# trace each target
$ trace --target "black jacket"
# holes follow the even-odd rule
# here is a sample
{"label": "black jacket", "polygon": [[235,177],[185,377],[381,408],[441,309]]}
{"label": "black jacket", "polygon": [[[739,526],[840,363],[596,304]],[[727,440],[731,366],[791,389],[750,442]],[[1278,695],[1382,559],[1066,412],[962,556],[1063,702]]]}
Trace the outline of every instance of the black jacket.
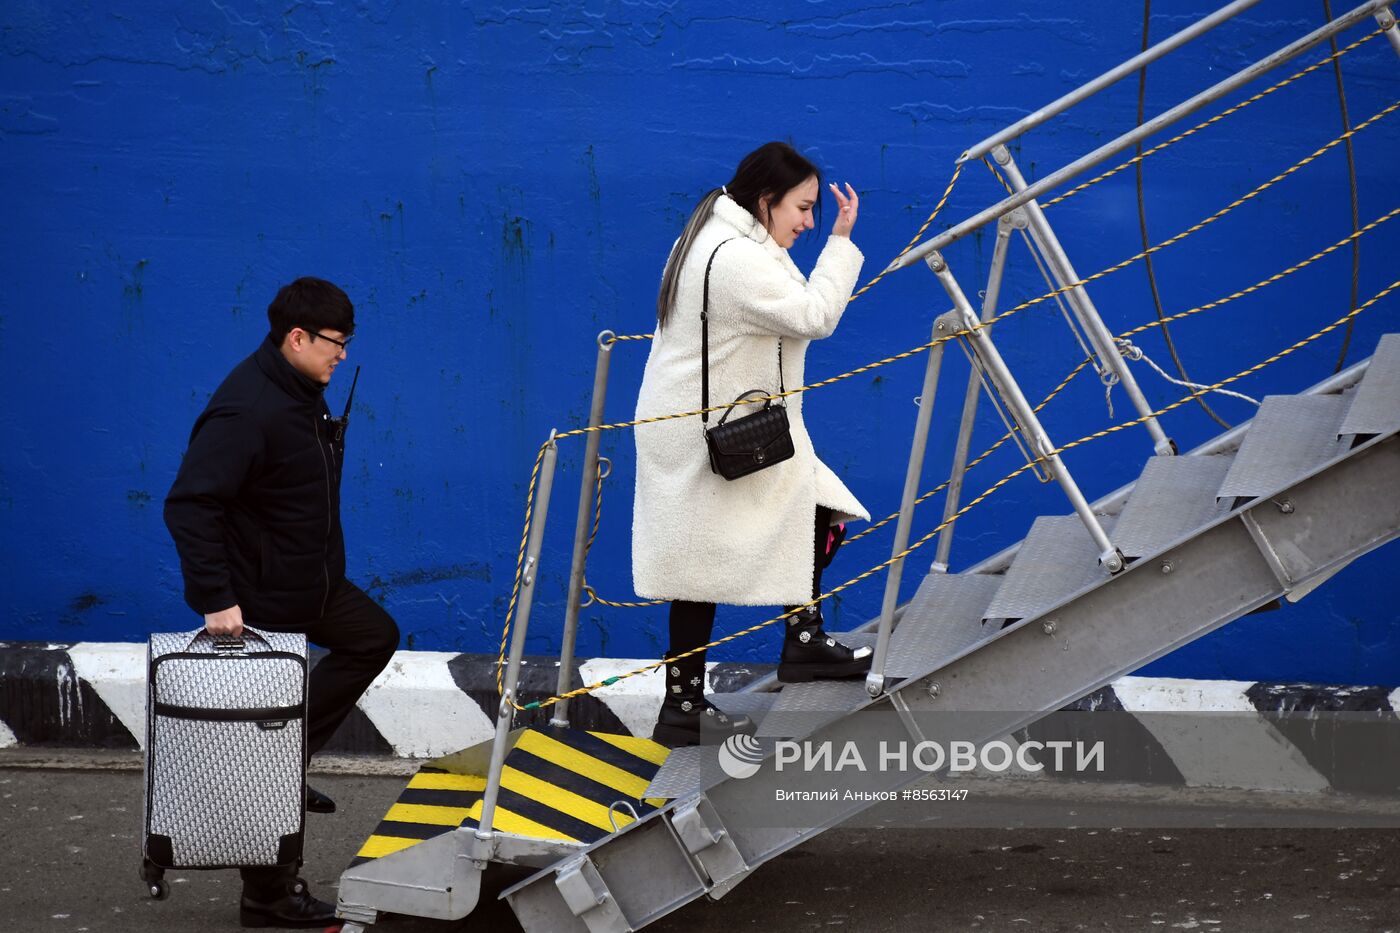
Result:
{"label": "black jacket", "polygon": [[339,490],[344,447],[323,397],[323,386],[292,368],[270,337],[227,376],[194,426],[179,473],[165,501],[164,516],[181,561],[187,603],[199,614],[208,614],[239,604],[248,625],[308,623],[323,616],[328,596],[345,575],[344,541],[339,514]]}

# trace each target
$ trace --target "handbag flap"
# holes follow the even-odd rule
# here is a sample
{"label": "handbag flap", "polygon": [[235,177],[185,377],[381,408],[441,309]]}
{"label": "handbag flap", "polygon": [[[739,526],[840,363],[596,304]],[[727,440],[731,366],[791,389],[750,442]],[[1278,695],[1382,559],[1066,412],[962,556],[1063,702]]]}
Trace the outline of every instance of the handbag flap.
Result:
{"label": "handbag flap", "polygon": [[781,407],[773,407],[738,420],[727,422],[724,426],[709,430],[708,435],[717,453],[724,456],[750,456],[758,450],[774,454],[784,446],[791,447],[791,441],[786,410]]}

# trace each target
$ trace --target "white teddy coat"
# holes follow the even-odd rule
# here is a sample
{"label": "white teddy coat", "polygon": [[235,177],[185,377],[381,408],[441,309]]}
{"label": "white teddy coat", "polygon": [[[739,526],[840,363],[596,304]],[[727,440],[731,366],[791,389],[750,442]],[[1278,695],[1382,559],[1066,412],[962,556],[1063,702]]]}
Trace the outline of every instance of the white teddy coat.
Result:
{"label": "white teddy coat", "polygon": [[[830,469],[817,458],[803,421],[803,393],[786,399],[795,454],[791,459],[736,480],[728,481],[711,471],[699,416],[636,427],[637,462],[632,545],[634,590],[644,598],[746,605],[795,605],[810,600],[813,574],[813,520],[817,504],[833,510],[833,522],[870,519],[867,511]],[[701,408],[701,308],[705,267],[716,246],[722,242],[710,276],[709,345],[711,406],[726,404],[749,389],[778,389],[778,343],[781,336],[784,384],[790,389],[804,385],[804,358],[809,342],[833,334],[855,285],[864,257],[847,237],[830,236],[808,281],[752,214],[722,194],[682,265],[676,304],[652,343],[635,412],[637,420]],[[735,408],[732,419],[758,409],[747,405]],[[711,427],[722,413],[710,414]]]}

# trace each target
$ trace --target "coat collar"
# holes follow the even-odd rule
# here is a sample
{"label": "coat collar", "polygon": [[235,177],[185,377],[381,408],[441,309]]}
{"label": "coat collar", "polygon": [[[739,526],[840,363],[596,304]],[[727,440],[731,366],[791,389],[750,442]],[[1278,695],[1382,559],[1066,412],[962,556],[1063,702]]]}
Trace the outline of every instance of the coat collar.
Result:
{"label": "coat collar", "polygon": [[713,214],[746,237],[760,244],[766,252],[779,262],[793,279],[805,285],[806,279],[791,260],[787,250],[777,244],[767,230],[748,210],[741,206],[726,194],[721,194],[714,206]]}
{"label": "coat collar", "polygon": [[254,359],[267,378],[275,384],[293,399],[305,402],[312,402],[322,397],[325,387],[297,371],[286,359],[270,333],[254,354]]}

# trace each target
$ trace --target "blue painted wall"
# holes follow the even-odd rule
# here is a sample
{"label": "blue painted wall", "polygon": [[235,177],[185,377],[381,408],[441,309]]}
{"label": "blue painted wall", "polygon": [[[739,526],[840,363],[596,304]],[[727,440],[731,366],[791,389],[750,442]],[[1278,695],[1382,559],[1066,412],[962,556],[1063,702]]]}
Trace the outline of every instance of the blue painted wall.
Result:
{"label": "blue painted wall", "polygon": [[[0,359],[4,373],[0,507],[3,636],[31,640],[141,640],[149,631],[193,626],[159,510],[193,421],[217,383],[265,334],[264,308],[279,285],[302,273],[330,277],[351,293],[360,321],[352,362],[362,365],[343,494],[352,575],[398,617],[408,648],[491,652],[497,644],[514,565],[530,462],[546,432],[585,421],[597,332],[648,332],[660,266],[691,205],[756,143],[790,137],[832,176],[856,184],[864,198],[856,237],[873,275],[919,226],[964,147],[1139,49],[1139,5],[942,2],[874,7],[848,2],[592,2],[576,6],[424,3],[58,3],[9,0],[0,11]],[[1362,559],[1301,605],[1245,620],[1152,666],[1155,674],[1394,683],[1400,663],[1395,549]],[[1157,241],[1191,224],[1337,135],[1340,125],[1335,79],[1327,68],[1145,163],[1148,227]],[[1345,154],[1340,147],[1158,259],[1168,313],[1243,287],[1350,232]],[[806,402],[818,449],[878,516],[896,508],[922,366],[916,359],[841,383]],[[1348,310],[1351,255],[1345,250],[1276,286],[1174,328],[1192,376],[1217,380],[1262,359]],[[1146,104],[1154,113],[1320,23],[1321,0],[1272,0],[1150,70]],[[921,343],[946,300],[919,267],[893,276],[851,308],[837,335],[809,353],[809,374],[822,377]],[[1096,271],[1139,250],[1133,172],[1124,172],[1051,213],[1081,272]],[[1027,137],[1018,158],[1039,176],[1133,124],[1137,82],[1129,80]],[[1081,356],[1052,308],[1044,304],[999,327],[996,337],[1030,396],[1041,397]],[[1067,511],[1057,491],[1020,478],[960,525],[954,563],[963,567],[1021,537],[1038,511]],[[589,577],[606,596],[630,598],[631,438],[618,431],[603,446],[616,463]],[[565,445],[530,651],[556,648],[582,443]],[[653,657],[664,643],[663,612],[588,610],[579,651]],[[1362,223],[1394,207],[1399,116],[1356,136]],[[1380,40],[1343,60],[1351,118],[1358,123],[1392,101],[1400,63]],[[1136,431],[1067,457],[1091,496],[1130,480],[1151,448]],[[1252,395],[1296,391],[1333,371],[1340,331],[1238,386]],[[1052,437],[1066,441],[1109,423],[1101,388],[1082,378],[1044,416]],[[1115,332],[1154,317],[1140,264],[1098,283],[1094,294]],[[1361,241],[1361,298],[1393,280],[1400,220]],[[617,348],[608,416],[629,417],[647,345]],[[1382,332],[1400,329],[1400,305],[1392,297],[1359,318],[1349,358],[1366,356]],[[960,219],[997,196],[992,178],[973,165],[943,215]],[[1160,38],[1210,9],[1200,0],[1158,0],[1150,31]],[[973,237],[949,253],[970,291],[986,270],[991,240]],[[829,579],[836,583],[888,555],[888,535],[843,552]],[[957,401],[939,412],[925,488],[945,474]],[[829,614],[853,624],[878,609],[880,581],[852,589]],[[1170,433],[1190,447],[1218,430],[1195,405],[1168,417]],[[1045,290],[1020,246],[1004,294],[1017,301]],[[732,645],[725,657],[775,659],[776,633]],[[1017,465],[1006,450],[968,480],[978,491]],[[961,390],[966,363],[948,358],[943,399]],[[1139,371],[1154,403],[1178,398],[1178,389]],[[1249,405],[1225,398],[1212,403],[1230,421],[1248,418]],[[821,243],[814,237],[793,252],[809,268]],[[1167,364],[1160,336],[1144,335],[1141,345]],[[978,441],[1000,433],[985,405]],[[737,610],[721,615],[725,631],[754,616]],[[916,532],[936,524],[934,503],[917,519]]]}

